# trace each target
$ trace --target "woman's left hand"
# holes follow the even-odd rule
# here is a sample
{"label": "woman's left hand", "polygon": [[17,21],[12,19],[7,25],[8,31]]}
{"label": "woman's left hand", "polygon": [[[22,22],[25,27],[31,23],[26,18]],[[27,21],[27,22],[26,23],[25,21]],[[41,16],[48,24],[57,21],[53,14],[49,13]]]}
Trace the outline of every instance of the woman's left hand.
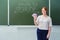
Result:
{"label": "woman's left hand", "polygon": [[49,33],[47,36],[47,39],[49,39],[50,35],[49,37]]}

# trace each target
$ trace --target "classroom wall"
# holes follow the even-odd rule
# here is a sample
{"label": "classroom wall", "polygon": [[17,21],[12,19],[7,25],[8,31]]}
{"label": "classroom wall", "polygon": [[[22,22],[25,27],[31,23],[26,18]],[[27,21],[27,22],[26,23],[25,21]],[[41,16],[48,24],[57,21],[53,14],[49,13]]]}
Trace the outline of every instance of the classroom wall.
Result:
{"label": "classroom wall", "polygon": [[[31,15],[32,15],[32,13],[42,14],[41,13],[41,9],[44,5],[45,6],[49,9],[49,0],[9,0],[9,11],[10,9],[9,14],[9,24],[12,25],[33,25],[33,19]],[[50,0],[50,13],[52,20],[53,25],[60,25],[60,20],[59,15],[60,17],[60,5],[57,4],[60,4],[60,0]],[[8,0],[0,0],[0,25],[8,25]],[[49,12],[49,10],[47,11]],[[47,14],[49,15],[49,13]]]}
{"label": "classroom wall", "polygon": [[60,7],[59,3],[60,5],[60,0],[50,0],[51,2],[51,14],[53,25],[60,25],[60,17],[59,19],[60,15]]}
{"label": "classroom wall", "polygon": [[[28,26],[30,27],[26,26],[0,26],[0,40],[37,40],[36,33],[36,27],[34,26]],[[60,31],[60,26],[56,26],[56,25],[52,27],[52,32],[51,33],[50,40],[60,40],[60,33],[59,29]]]}
{"label": "classroom wall", "polygon": [[[38,15],[42,14],[41,11],[42,7],[46,6],[48,9],[49,9],[49,0],[10,0],[10,6],[9,4],[10,8],[10,25],[33,25],[33,21],[32,14],[35,13],[40,14]],[[49,14],[49,13],[48,12],[48,14]],[[48,10],[48,11],[49,11],[49,10]]]}
{"label": "classroom wall", "polygon": [[8,23],[8,19],[7,21],[8,17],[8,0],[0,0],[0,25],[7,25]]}

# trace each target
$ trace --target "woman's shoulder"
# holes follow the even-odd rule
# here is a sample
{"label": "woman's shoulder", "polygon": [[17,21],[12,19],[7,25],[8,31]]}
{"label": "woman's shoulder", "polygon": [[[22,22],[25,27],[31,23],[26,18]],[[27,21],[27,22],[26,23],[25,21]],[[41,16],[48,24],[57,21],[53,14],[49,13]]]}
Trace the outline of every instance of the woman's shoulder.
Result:
{"label": "woman's shoulder", "polygon": [[48,18],[48,19],[52,19],[49,15]]}

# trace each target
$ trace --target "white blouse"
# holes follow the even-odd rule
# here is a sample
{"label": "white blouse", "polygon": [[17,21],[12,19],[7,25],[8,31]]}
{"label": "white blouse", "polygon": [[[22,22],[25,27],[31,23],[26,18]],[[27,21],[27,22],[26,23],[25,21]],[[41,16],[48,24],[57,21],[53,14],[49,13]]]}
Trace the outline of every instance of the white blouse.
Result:
{"label": "white blouse", "polygon": [[51,17],[47,16],[47,17],[42,16],[44,15],[39,15],[37,18],[36,22],[38,25],[36,26],[40,29],[44,30],[48,30],[48,27],[52,27],[52,22]]}

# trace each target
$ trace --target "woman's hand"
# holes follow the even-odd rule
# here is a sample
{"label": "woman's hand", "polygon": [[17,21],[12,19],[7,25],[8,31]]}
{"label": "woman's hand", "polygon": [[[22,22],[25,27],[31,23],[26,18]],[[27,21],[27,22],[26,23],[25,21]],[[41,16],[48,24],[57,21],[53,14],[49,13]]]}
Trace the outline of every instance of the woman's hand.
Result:
{"label": "woman's hand", "polygon": [[33,16],[33,17],[36,21],[37,17],[37,16]]}
{"label": "woman's hand", "polygon": [[47,34],[47,39],[49,39],[50,35],[51,34]]}
{"label": "woman's hand", "polygon": [[34,20],[34,24],[37,25],[36,21],[37,19],[37,14],[33,13],[35,14],[32,14],[32,16]]}
{"label": "woman's hand", "polygon": [[51,27],[48,27],[48,30],[47,39],[49,39],[51,31]]}
{"label": "woman's hand", "polygon": [[36,21],[37,17],[37,14],[32,14],[32,16]]}

